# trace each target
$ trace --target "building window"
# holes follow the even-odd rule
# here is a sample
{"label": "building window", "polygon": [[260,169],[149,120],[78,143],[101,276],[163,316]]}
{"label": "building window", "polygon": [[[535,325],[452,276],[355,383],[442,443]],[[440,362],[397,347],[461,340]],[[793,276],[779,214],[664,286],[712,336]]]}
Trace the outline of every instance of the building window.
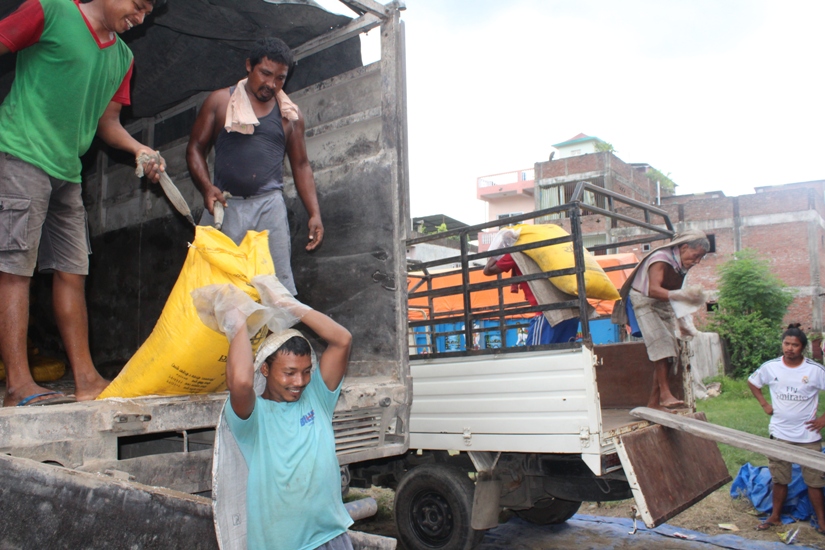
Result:
{"label": "building window", "polygon": [[711,313],[718,311],[718,303],[714,301],[715,302],[707,302],[706,305],[706,312]]}
{"label": "building window", "polygon": [[581,149],[574,149],[576,150],[571,150],[570,154],[571,156],[576,155],[580,155],[581,153]]}
{"label": "building window", "polygon": [[511,217],[518,216],[523,214],[523,212],[510,212],[512,213],[499,214],[496,219],[505,219]]}
{"label": "building window", "polygon": [[651,247],[652,246],[648,243],[646,243],[642,245],[642,250],[643,252],[647,252],[650,251]]}
{"label": "building window", "polygon": [[710,246],[710,250],[709,248],[708,253],[714,253],[716,252],[715,239],[715,235],[713,234],[708,234],[705,236],[707,236]]}

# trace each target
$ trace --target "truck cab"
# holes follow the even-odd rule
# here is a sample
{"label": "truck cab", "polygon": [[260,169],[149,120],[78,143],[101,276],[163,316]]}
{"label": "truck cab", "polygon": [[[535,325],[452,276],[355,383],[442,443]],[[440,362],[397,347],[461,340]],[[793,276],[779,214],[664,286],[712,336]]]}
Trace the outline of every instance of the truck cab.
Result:
{"label": "truck cab", "polygon": [[[286,170],[285,192],[292,236],[293,268],[300,300],[346,326],[354,336],[351,360],[333,420],[337,453],[345,484],[348,464],[403,454],[409,447],[409,413],[412,397],[406,346],[406,294],[398,288],[406,273],[404,246],[409,218],[404,41],[402,3],[346,2],[355,12],[353,18],[329,13],[314,3],[239,1],[197,12],[183,3],[170,3],[152,19],[147,31],[129,35],[142,79],[136,76],[134,98],[155,97],[158,109],[124,121],[127,131],[163,155],[168,172],[198,219],[203,201],[188,172],[184,156],[193,120],[207,94],[192,91],[230,86],[243,76],[245,55],[258,35],[278,34],[289,43],[299,64],[286,91],[305,116],[307,153],[313,169],[326,236],[319,250],[307,254],[307,216]],[[0,523],[0,537],[9,548],[104,548],[217,548],[212,513],[212,460],[215,429],[227,393],[123,398],[41,407],[0,408],[0,500],[5,504]],[[99,147],[87,156],[83,177],[93,253],[87,293],[93,359],[98,367],[122,366],[151,333],[193,239],[193,229],[157,189],[135,176],[134,159]],[[379,38],[380,60],[362,64],[360,35],[371,30]],[[32,304],[50,304],[48,285],[35,285]],[[41,333],[54,333],[54,326],[35,311],[33,317]],[[241,24],[244,40],[225,40]],[[213,67],[213,73],[194,69],[201,62]],[[216,77],[226,67],[231,67],[229,80]],[[174,52],[183,47],[186,63]],[[133,112],[149,108],[137,103]]]}

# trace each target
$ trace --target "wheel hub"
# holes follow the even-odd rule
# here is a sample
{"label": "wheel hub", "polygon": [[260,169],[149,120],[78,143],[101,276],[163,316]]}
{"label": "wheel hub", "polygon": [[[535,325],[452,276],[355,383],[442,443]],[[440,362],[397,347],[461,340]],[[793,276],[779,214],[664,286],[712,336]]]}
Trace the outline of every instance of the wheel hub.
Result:
{"label": "wheel hub", "polygon": [[450,538],[454,529],[453,513],[447,500],[437,493],[427,492],[416,496],[412,504],[413,529],[421,540],[435,547],[443,546]]}

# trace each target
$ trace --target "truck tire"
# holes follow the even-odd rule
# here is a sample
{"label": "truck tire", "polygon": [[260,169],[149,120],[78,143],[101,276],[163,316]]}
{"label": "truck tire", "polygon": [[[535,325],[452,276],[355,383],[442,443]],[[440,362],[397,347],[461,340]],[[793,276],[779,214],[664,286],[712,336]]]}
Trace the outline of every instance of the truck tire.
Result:
{"label": "truck tire", "polygon": [[551,497],[536,501],[533,507],[525,510],[515,510],[516,515],[522,519],[534,524],[539,525],[560,524],[565,522],[576,514],[582,502],[564,500]]}
{"label": "truck tire", "polygon": [[396,526],[400,540],[407,550],[471,550],[481,542],[485,532],[472,529],[471,522],[474,485],[467,473],[457,468],[441,464],[424,464],[411,469],[401,480],[396,491],[394,505]]}

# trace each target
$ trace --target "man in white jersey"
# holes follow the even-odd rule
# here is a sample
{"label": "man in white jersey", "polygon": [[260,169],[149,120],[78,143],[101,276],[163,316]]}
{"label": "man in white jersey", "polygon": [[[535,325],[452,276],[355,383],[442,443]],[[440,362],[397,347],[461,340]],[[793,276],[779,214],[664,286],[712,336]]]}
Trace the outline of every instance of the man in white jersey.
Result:
{"label": "man in white jersey", "polygon": [[[770,438],[821,452],[821,431],[825,425],[825,414],[817,418],[819,391],[825,389],[825,367],[801,355],[807,344],[807,338],[798,324],[789,326],[783,334],[782,347],[783,355],[760,366],[748,379],[748,384],[754,396],[767,414],[771,416],[769,430]],[[781,525],[781,512],[791,480],[792,464],[784,461],[769,459],[769,466],[773,482],[772,512],[765,522],[757,526],[757,530],[766,530]],[[825,500],[822,489],[825,485],[825,473],[802,466],[803,479],[808,488],[808,494],[818,522],[817,532],[825,535]],[[764,385],[770,387],[771,403],[767,402],[761,389]]]}

